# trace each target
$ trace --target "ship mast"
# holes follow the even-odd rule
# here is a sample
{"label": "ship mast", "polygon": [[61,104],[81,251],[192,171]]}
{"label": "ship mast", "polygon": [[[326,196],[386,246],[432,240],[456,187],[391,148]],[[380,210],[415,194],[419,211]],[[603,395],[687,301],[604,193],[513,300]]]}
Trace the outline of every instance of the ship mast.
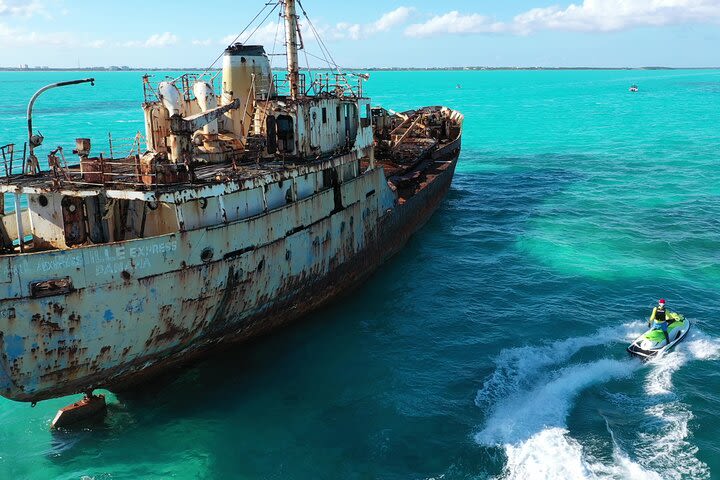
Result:
{"label": "ship mast", "polygon": [[285,12],[286,47],[288,76],[291,96],[293,100],[297,99],[299,92],[299,77],[298,54],[298,28],[295,4],[295,0],[284,0]]}

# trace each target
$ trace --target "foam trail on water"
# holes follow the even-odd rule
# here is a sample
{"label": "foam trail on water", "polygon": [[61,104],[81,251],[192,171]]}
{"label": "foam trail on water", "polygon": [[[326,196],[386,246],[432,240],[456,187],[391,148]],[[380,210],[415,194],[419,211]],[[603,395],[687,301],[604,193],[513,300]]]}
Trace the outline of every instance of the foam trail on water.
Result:
{"label": "foam trail on water", "polygon": [[608,466],[587,456],[579,442],[569,436],[566,427],[566,418],[578,394],[591,385],[629,376],[641,366],[637,362],[603,359],[595,362],[574,365],[541,375],[534,388],[528,391],[520,391],[495,407],[482,430],[476,434],[475,440],[483,445],[504,447],[507,461],[502,478],[509,480],[518,479],[588,479],[592,478],[643,479],[661,479],[659,475],[633,462],[618,449],[614,450],[615,464]]}
{"label": "foam trail on water", "polygon": [[637,324],[627,324],[619,328],[605,328],[592,335],[572,338],[541,346],[515,348],[502,351],[495,362],[497,368],[476,395],[476,405],[491,411],[483,428],[475,434],[476,443],[488,446],[503,446],[507,459],[502,479],[552,479],[617,478],[660,479],[659,475],[634,462],[615,445],[613,465],[608,466],[594,460],[585,453],[581,444],[567,433],[566,419],[575,399],[585,388],[617,378],[626,378],[641,367],[641,363],[630,360],[601,359],[597,361],[558,368],[583,348],[619,341],[625,341],[641,333]]}
{"label": "foam trail on water", "polygon": [[645,430],[638,435],[638,439],[634,443],[634,449],[641,463],[645,465],[651,465],[656,469],[662,472],[664,479],[703,479],[710,478],[710,473],[706,464],[695,457],[699,449],[687,441],[689,434],[689,423],[693,417],[692,413],[683,403],[676,401],[671,401],[648,406],[644,412],[647,416],[645,423]]}
{"label": "foam trail on water", "polygon": [[602,462],[587,457],[581,445],[567,434],[567,430],[560,428],[548,428],[517,445],[505,445],[507,460],[505,470],[501,477],[504,480],[572,480],[593,479],[641,480],[662,480],[661,476],[655,472],[647,470],[638,464],[633,462],[619,448],[614,450],[614,464],[607,465]]}
{"label": "foam trail on water", "polygon": [[648,395],[663,395],[671,393],[672,385],[672,377],[673,373],[680,369],[687,361],[686,355],[678,351],[674,351],[653,359],[650,363],[654,365],[647,377],[645,383],[645,390]]}
{"label": "foam trail on water", "polygon": [[646,470],[639,464],[632,461],[625,452],[623,452],[616,440],[615,436],[606,419],[606,428],[612,440],[613,450],[614,465],[602,466],[598,463],[595,464],[596,469],[596,473],[603,473],[603,477],[609,478],[650,479],[654,480],[662,478],[657,472]]}
{"label": "foam trail on water", "polygon": [[720,358],[720,339],[712,338],[696,328],[690,330],[685,340],[677,345],[673,351],[652,359],[649,363],[653,368],[648,375],[645,384],[645,390],[648,395],[663,395],[670,394],[673,388],[672,375],[689,361],[715,359]]}
{"label": "foam trail on water", "polygon": [[484,429],[475,436],[476,440],[483,444],[514,444],[520,442],[547,427],[564,427],[566,418],[576,396],[587,387],[613,379],[627,377],[640,366],[635,362],[603,359],[592,363],[574,365],[536,378],[537,383],[532,389],[517,392],[495,407],[487,421]]}
{"label": "foam trail on water", "polygon": [[695,329],[690,331],[684,345],[680,344],[680,349],[686,349],[690,355],[690,358],[696,360],[713,360],[720,359],[720,339],[707,335],[696,327]]}
{"label": "foam trail on water", "polygon": [[622,342],[636,337],[641,333],[637,324],[627,323],[618,327],[609,327],[601,329],[594,334],[557,341],[551,344],[520,347],[502,350],[495,361],[496,369],[476,395],[476,404],[481,407],[506,397],[514,392],[528,387],[536,381],[536,375],[547,368],[564,363],[571,357],[583,348],[602,345],[613,341]]}
{"label": "foam trail on water", "polygon": [[656,400],[645,409],[645,414],[656,420],[651,423],[649,430],[640,434],[637,449],[638,456],[643,459],[643,463],[656,465],[662,468],[665,478],[675,479],[690,478],[709,478],[710,474],[707,465],[695,457],[698,448],[688,442],[689,430],[689,422],[694,418],[692,413],[682,402],[675,400],[668,400],[662,397],[674,396],[672,376],[690,361],[712,360],[720,358],[720,339],[710,337],[695,327],[685,340],[677,345],[674,350],[649,362],[651,369],[646,378],[644,389],[649,398],[661,397],[661,400]]}
{"label": "foam trail on water", "polygon": [[576,479],[589,478],[592,474],[592,470],[589,464],[583,460],[582,448],[579,443],[566,435],[566,430],[559,428],[551,428],[540,431],[527,440],[516,445],[509,444],[505,446],[507,461],[503,478],[508,480],[515,479]]}

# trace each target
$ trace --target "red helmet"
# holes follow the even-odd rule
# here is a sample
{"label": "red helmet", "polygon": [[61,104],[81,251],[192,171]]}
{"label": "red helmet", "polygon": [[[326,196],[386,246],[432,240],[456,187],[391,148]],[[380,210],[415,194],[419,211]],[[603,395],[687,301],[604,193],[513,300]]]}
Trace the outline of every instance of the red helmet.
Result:
{"label": "red helmet", "polygon": [[658,303],[660,304],[664,304],[666,303],[664,298],[660,298],[662,299],[659,299]]}

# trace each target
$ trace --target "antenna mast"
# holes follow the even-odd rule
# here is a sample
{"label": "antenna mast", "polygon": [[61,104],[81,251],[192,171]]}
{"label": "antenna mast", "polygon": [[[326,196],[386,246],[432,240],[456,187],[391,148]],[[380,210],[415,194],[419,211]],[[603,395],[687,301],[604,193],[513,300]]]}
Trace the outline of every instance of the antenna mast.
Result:
{"label": "antenna mast", "polygon": [[299,92],[299,76],[298,53],[298,27],[295,0],[283,0],[285,8],[286,43],[287,63],[288,75],[290,86],[290,92],[292,100],[297,99]]}

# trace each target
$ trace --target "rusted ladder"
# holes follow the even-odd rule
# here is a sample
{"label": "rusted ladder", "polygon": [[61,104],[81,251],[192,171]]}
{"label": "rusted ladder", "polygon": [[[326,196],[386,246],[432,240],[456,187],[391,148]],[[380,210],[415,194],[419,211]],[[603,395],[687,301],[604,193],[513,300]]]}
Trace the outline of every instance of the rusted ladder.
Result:
{"label": "rusted ladder", "polygon": [[[425,115],[420,114],[415,114],[415,119],[407,129],[393,145],[393,149],[400,145],[407,137],[411,131],[415,128],[418,123]],[[414,117],[409,117],[407,121]]]}
{"label": "rusted ladder", "polygon": [[[390,136],[391,140],[395,135],[398,135],[398,132],[403,129],[413,116],[411,114],[410,116],[406,116],[401,123],[390,132]],[[403,114],[398,114],[401,115]]]}

